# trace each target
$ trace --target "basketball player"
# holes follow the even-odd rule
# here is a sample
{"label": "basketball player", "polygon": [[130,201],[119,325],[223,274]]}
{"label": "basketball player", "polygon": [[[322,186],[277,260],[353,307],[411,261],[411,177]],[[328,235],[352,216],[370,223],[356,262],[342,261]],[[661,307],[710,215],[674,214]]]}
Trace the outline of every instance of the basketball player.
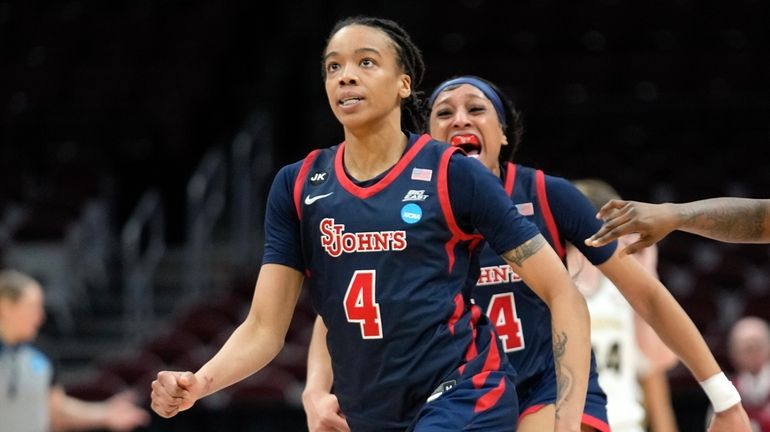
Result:
{"label": "basketball player", "polygon": [[[520,117],[510,103],[494,85],[476,77],[460,77],[440,84],[431,97],[430,132],[436,139],[450,142],[481,162],[500,179],[519,212],[537,225],[563,260],[566,240],[573,243],[618,286],[635,307],[686,363],[705,388],[718,411],[711,431],[748,431],[748,423],[735,388],[727,381],[696,327],[666,289],[635,260],[618,255],[614,243],[599,249],[588,248],[583,241],[599,228],[593,205],[565,179],[545,175],[536,169],[509,163],[521,136]],[[476,304],[486,311],[496,328],[508,357],[518,372],[517,390],[520,408],[519,430],[537,432],[554,430],[556,396],[556,382],[552,365],[550,318],[548,308],[515,271],[485,248],[481,255],[482,272],[473,295]],[[311,350],[305,404],[309,417],[318,417],[321,424],[330,418],[338,424],[339,416],[334,413],[334,400],[328,397],[328,366],[314,364],[322,355],[314,357]],[[599,385],[594,371],[591,375],[582,423],[583,430],[607,431],[606,398]],[[314,399],[323,405],[315,406],[307,399]]]}
{"label": "basketball player", "polygon": [[[587,380],[590,346],[586,305],[556,254],[533,225],[520,216],[493,175],[449,145],[403,131],[402,117],[420,102],[414,90],[423,75],[422,55],[403,29],[394,22],[376,18],[356,17],[339,22],[332,31],[323,54],[325,86],[331,109],[344,128],[345,143],[311,152],[304,160],[282,168],[273,183],[267,203],[265,253],[248,316],[218,353],[196,373],[161,371],[152,386],[152,409],[165,418],[190,408],[196,400],[244,378],[265,366],[281,349],[303,281],[306,276],[314,306],[329,329],[327,338],[336,396],[352,431],[514,431],[517,408],[514,373],[486,316],[470,302],[470,292],[478,275],[477,248],[483,234],[486,242],[549,303],[555,313],[553,323],[561,348],[554,361],[561,367],[559,395],[580,410]],[[465,195],[448,197],[451,189],[466,190]]]}

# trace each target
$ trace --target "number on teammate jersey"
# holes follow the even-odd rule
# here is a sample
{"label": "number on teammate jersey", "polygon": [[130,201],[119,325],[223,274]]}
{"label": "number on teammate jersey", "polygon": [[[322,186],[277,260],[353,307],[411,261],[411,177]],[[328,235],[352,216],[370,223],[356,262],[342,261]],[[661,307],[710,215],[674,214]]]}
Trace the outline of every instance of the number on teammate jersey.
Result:
{"label": "number on teammate jersey", "polygon": [[621,346],[620,341],[615,341],[601,348],[606,348],[606,352],[594,346],[593,350],[596,357],[597,367],[599,372],[612,370],[616,373],[620,373],[621,367]]}
{"label": "number on teammate jersey", "polygon": [[348,322],[360,324],[361,334],[363,339],[381,339],[383,336],[381,318],[379,304],[375,302],[376,285],[375,281],[376,277],[376,270],[356,270],[347,289],[343,303]]}
{"label": "number on teammate jersey", "polygon": [[514,295],[510,293],[495,294],[491,298],[487,312],[488,317],[495,326],[496,330],[501,341],[505,352],[511,352],[523,349],[525,346],[521,324],[521,320],[517,318]]}

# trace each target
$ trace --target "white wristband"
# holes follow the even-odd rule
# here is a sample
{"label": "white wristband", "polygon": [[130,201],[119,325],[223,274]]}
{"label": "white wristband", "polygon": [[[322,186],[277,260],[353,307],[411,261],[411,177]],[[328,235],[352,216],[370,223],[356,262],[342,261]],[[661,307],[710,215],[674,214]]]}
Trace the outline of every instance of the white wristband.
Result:
{"label": "white wristband", "polygon": [[708,397],[713,407],[714,411],[718,413],[724,411],[740,402],[741,398],[736,388],[723,372],[717,374],[700,383],[701,386]]}

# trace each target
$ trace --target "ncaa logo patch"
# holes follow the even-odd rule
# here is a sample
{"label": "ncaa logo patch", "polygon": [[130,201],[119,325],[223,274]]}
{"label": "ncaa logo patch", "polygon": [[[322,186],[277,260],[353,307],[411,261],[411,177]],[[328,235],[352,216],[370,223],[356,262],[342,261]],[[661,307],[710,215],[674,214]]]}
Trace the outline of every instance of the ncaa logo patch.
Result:
{"label": "ncaa logo patch", "polygon": [[310,183],[315,186],[325,182],[328,177],[328,172],[323,171],[319,171],[314,173],[310,176]]}
{"label": "ncaa logo patch", "polygon": [[417,204],[411,203],[403,206],[400,213],[402,220],[407,223],[412,224],[417,223],[422,217],[422,210]]}

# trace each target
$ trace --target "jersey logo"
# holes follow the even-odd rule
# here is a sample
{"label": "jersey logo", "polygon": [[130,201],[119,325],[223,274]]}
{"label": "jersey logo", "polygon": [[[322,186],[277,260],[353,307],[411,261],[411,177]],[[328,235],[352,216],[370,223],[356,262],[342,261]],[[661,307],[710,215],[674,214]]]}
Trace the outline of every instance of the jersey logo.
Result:
{"label": "jersey logo", "polygon": [[381,231],[350,233],[345,231],[345,224],[336,224],[334,218],[325,218],[320,222],[319,227],[321,234],[321,245],[328,254],[333,257],[337,257],[344,253],[372,252],[387,251],[401,251],[406,249],[407,245],[406,232],[402,230],[396,231]]}
{"label": "jersey logo", "polygon": [[407,223],[412,224],[419,222],[421,219],[423,214],[422,209],[418,205],[413,203],[410,203],[403,206],[400,213],[402,220]]}
{"label": "jersey logo", "polygon": [[522,280],[520,276],[512,270],[509,265],[505,264],[505,265],[482,267],[481,269],[480,276],[477,282],[477,286],[493,285],[511,282],[519,282]]}
{"label": "jersey logo", "polygon": [[445,392],[450,390],[456,386],[456,380],[452,380],[440,384],[432,393],[425,402],[429,403],[437,399]]}
{"label": "jersey logo", "polygon": [[527,203],[523,203],[515,204],[515,208],[516,207],[518,212],[523,216],[530,216],[534,214],[534,210],[532,202],[525,202]]}
{"label": "jersey logo", "polygon": [[313,185],[318,185],[326,181],[328,173],[326,172],[321,171],[319,172],[315,172],[310,178],[310,183]]}
{"label": "jersey logo", "polygon": [[333,194],[335,192],[330,192],[330,193],[319,195],[312,197],[308,194],[303,202],[307,205],[311,205],[317,201],[321,199],[325,198]]}
{"label": "jersey logo", "polygon": [[431,181],[432,177],[433,170],[429,169],[419,168],[413,168],[411,175],[411,179],[414,180],[427,181],[427,182]]}
{"label": "jersey logo", "polygon": [[425,200],[430,196],[426,194],[425,195],[424,190],[409,190],[402,200],[402,202],[411,201],[423,201]]}

